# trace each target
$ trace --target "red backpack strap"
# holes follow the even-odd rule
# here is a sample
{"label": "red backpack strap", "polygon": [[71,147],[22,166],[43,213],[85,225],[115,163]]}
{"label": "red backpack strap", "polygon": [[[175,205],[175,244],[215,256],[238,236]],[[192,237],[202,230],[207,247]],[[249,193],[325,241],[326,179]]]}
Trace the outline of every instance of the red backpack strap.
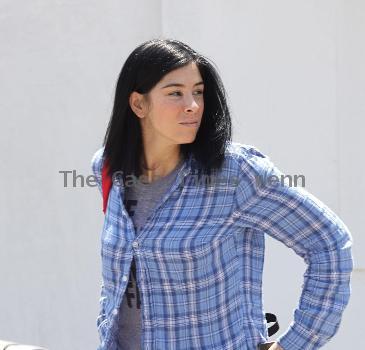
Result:
{"label": "red backpack strap", "polygon": [[102,172],[102,184],[103,204],[103,211],[105,215],[108,199],[110,190],[112,186],[112,181],[110,176],[108,176],[109,164],[108,160],[106,160],[103,165]]}

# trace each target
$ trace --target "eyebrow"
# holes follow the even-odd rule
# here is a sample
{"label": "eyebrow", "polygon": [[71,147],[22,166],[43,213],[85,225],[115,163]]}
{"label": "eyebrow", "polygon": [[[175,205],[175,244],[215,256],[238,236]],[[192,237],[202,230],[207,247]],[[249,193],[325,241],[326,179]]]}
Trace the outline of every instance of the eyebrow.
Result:
{"label": "eyebrow", "polygon": [[[166,85],[161,88],[162,89],[169,87],[174,87],[172,86],[179,87],[185,87],[185,85],[180,83],[170,83]],[[204,82],[202,81],[195,83],[194,86],[200,85],[204,85]]]}

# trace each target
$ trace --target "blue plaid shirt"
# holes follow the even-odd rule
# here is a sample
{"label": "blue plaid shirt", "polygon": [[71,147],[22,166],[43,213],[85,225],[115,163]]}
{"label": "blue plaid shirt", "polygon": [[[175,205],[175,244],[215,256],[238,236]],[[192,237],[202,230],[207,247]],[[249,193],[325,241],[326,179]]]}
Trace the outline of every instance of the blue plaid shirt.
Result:
{"label": "blue plaid shirt", "polygon": [[[96,322],[100,338],[99,350],[116,350],[117,319],[122,298],[127,286],[133,255],[136,262],[138,287],[141,295],[142,319],[141,347],[146,350],[253,350],[268,339],[267,328],[262,299],[262,280],[265,234],[279,240],[302,257],[307,265],[301,297],[290,326],[277,340],[284,350],[319,349],[337,332],[344,309],[348,303],[350,295],[350,275],[353,268],[351,233],[338,216],[319,200],[304,189],[272,180],[284,175],[269,158],[253,146],[230,141],[226,148],[225,159],[221,169],[209,177],[208,183],[199,182],[194,167],[197,163],[192,155],[185,161],[174,182],[146,222],[144,229],[136,237],[132,221],[123,205],[124,185],[122,181],[113,183],[110,193],[101,235],[102,282],[99,315]],[[101,192],[101,171],[104,159],[102,146],[92,157],[92,169]]]}

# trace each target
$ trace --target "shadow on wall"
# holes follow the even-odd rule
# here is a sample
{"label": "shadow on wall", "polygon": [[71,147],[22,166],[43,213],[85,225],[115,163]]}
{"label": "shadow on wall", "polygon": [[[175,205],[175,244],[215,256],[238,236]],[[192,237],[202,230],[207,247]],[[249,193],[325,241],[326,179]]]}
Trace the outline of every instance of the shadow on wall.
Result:
{"label": "shadow on wall", "polygon": [[48,350],[45,348],[37,346],[21,344],[11,341],[0,340],[0,350]]}

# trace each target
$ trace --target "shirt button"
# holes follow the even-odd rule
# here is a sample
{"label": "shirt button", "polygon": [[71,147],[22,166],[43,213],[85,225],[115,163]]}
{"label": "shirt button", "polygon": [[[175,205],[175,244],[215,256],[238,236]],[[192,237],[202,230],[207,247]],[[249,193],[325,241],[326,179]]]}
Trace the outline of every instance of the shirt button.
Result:
{"label": "shirt button", "polygon": [[122,282],[123,280],[124,282],[128,280],[128,276],[126,275],[125,274],[122,278]]}
{"label": "shirt button", "polygon": [[138,241],[134,241],[132,244],[132,245],[134,248],[138,248],[139,244],[139,242]]}
{"label": "shirt button", "polygon": [[113,313],[112,311],[113,315],[117,315],[118,313],[118,309],[117,308],[113,309]]}

